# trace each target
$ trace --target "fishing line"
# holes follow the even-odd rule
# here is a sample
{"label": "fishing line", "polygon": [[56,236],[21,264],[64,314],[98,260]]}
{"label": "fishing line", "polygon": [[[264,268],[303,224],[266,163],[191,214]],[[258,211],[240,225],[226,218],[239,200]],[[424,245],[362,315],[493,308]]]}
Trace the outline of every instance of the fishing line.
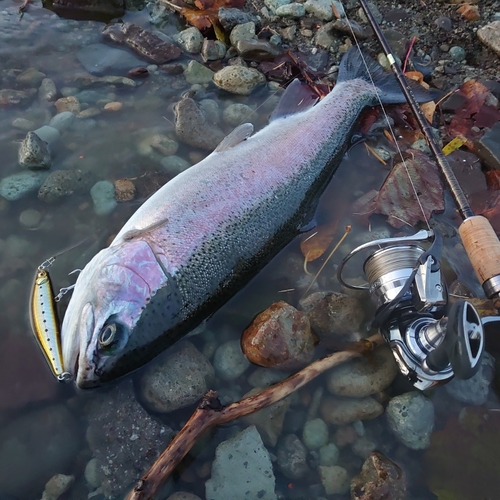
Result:
{"label": "fishing line", "polygon": [[419,206],[423,217],[428,229],[431,230],[431,228],[419,196],[415,187],[413,180],[410,175],[408,167],[398,143],[395,133],[391,125],[386,111],[377,88],[373,79],[359,42],[355,34],[342,2],[340,1],[345,19],[347,20],[350,31],[359,52],[362,60],[375,92],[391,135],[402,163]]}

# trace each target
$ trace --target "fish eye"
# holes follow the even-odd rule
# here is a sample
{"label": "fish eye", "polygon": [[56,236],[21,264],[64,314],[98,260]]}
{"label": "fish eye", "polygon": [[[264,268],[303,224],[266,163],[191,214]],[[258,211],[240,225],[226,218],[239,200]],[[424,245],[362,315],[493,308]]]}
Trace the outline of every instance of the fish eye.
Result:
{"label": "fish eye", "polygon": [[98,338],[98,342],[101,348],[110,347],[114,343],[116,335],[117,329],[117,323],[111,323],[104,326],[100,333]]}

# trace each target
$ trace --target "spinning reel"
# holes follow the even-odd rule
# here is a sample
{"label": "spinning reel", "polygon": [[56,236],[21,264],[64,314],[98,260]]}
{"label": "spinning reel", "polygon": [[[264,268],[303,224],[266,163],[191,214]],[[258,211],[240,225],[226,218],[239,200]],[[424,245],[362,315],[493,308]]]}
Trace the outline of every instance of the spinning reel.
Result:
{"label": "spinning reel", "polygon": [[[482,321],[474,306],[463,300],[457,300],[448,310],[448,292],[439,266],[442,250],[442,238],[438,232],[422,230],[409,237],[379,239],[359,246],[345,257],[338,269],[338,280],[346,287],[359,290],[369,290],[371,299],[378,308],[372,326],[378,328],[390,346],[400,370],[417,389],[424,390],[437,384],[446,382],[455,376],[460,379],[468,379],[477,372],[484,347],[484,334]],[[373,251],[364,262],[363,268],[369,285],[356,285],[345,282],[342,276],[343,268],[353,256],[367,250]],[[425,251],[420,242],[433,239],[429,249]]]}

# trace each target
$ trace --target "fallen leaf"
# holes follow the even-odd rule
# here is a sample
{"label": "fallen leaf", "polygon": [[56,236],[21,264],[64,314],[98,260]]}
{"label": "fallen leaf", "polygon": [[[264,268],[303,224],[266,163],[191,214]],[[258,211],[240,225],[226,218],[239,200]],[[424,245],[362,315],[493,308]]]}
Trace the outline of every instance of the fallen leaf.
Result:
{"label": "fallen leaf", "polygon": [[446,156],[450,154],[458,149],[464,145],[467,141],[463,136],[457,136],[444,146],[442,150],[443,154]]}
{"label": "fallen leaf", "polygon": [[339,219],[337,218],[328,223],[315,228],[312,234],[304,239],[300,244],[300,248],[307,262],[311,262],[322,256],[327,249],[328,249],[334,238],[338,227]]}
{"label": "fallen leaf", "polygon": [[496,191],[490,191],[474,193],[469,199],[473,210],[476,215],[482,215],[487,218],[497,234],[500,234],[500,191],[494,190]]}
{"label": "fallen leaf", "polygon": [[500,171],[496,170],[491,170],[486,172],[485,177],[486,175],[487,188],[490,190],[500,190]]}
{"label": "fallen leaf", "polygon": [[405,225],[413,227],[417,222],[428,220],[433,212],[440,212],[444,210],[444,196],[442,182],[436,165],[422,152],[415,150],[407,150],[405,156],[409,157],[405,160],[406,166],[402,163],[397,164],[386,179],[379,192],[373,191],[364,195],[353,204],[353,213],[366,222],[371,214],[382,214],[388,216],[388,223],[397,229]]}
{"label": "fallen leaf", "polygon": [[461,16],[470,21],[476,21],[480,19],[481,19],[480,13],[479,12],[479,8],[475,5],[471,5],[466,3],[457,9],[457,14],[458,12]]}
{"label": "fallen leaf", "polygon": [[436,107],[436,105],[434,101],[431,101],[421,104],[421,108],[424,114],[424,115],[430,124],[432,125],[433,121],[433,118]]}
{"label": "fallen leaf", "polygon": [[415,71],[407,71],[405,74],[406,77],[413,80],[418,81],[416,82],[421,83],[423,80],[423,75],[421,72]]}

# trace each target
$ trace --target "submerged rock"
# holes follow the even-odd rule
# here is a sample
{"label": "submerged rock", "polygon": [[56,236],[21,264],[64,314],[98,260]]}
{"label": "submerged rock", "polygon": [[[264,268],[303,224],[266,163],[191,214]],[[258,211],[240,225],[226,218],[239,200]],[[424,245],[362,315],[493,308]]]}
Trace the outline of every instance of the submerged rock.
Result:
{"label": "submerged rock", "polygon": [[88,72],[92,74],[100,74],[114,72],[122,73],[130,70],[142,64],[142,60],[124,50],[99,43],[86,45],[76,53],[76,57]]}
{"label": "submerged rock", "polygon": [[159,423],[151,417],[136,400],[132,385],[132,380],[128,379],[111,390],[97,395],[90,405],[88,413],[89,427],[87,433],[87,441],[97,462],[94,471],[96,476],[95,481],[100,483],[106,497],[120,497],[152,464],[168,444],[173,435],[173,431],[168,427]]}
{"label": "submerged rock", "polygon": [[229,440],[223,442],[217,447],[214,462],[213,460],[211,477],[206,483],[206,500],[226,500],[230,499],[261,500],[276,500],[275,487],[275,478],[269,453],[264,446],[261,438],[255,427],[251,426]]}
{"label": "submerged rock", "polygon": [[295,480],[300,479],[310,472],[309,466],[307,464],[307,456],[308,452],[306,448],[299,438],[294,434],[289,434],[280,438],[277,449],[277,462],[280,470],[288,479]]}
{"label": "submerged rock", "polygon": [[186,340],[176,344],[174,348],[168,351],[153,363],[148,366],[140,378],[139,385],[141,396],[148,407],[155,412],[168,413],[196,403],[211,387],[214,377],[214,369],[206,357],[196,349],[194,345]]}
{"label": "submerged rock", "polygon": [[249,361],[245,358],[241,349],[240,342],[237,340],[232,340],[220,345],[215,352],[213,361],[215,370],[218,376],[224,380],[234,380],[243,374],[250,365]]}
{"label": "submerged rock", "polygon": [[40,188],[38,194],[39,199],[47,203],[52,203],[77,192],[83,192],[89,189],[93,180],[93,176],[88,172],[77,169],[72,170],[57,170],[49,174]]}
{"label": "submerged rock", "polygon": [[58,500],[72,485],[74,481],[75,477],[72,475],[56,474],[46,483],[45,489],[42,496],[42,500]]}
{"label": "submerged rock", "polygon": [[321,481],[327,495],[345,494],[349,491],[350,479],[347,470],[339,466],[336,465],[332,466],[320,466],[319,469]]}
{"label": "submerged rock", "polygon": [[38,190],[46,178],[48,174],[47,172],[37,171],[27,171],[16,174],[14,174],[5,178],[0,181],[0,195],[9,201],[14,201],[22,198],[32,192]]}
{"label": "submerged rock", "polygon": [[29,169],[49,169],[51,164],[51,156],[46,143],[34,132],[28,132],[20,147],[18,157],[20,166]]}
{"label": "submerged rock", "polygon": [[90,193],[93,201],[95,214],[101,216],[110,214],[113,211],[117,204],[115,197],[115,191],[114,184],[108,181],[99,181],[91,188]]}
{"label": "submerged rock", "polygon": [[0,89],[0,105],[1,107],[21,105],[27,104],[33,97],[36,93],[36,89],[28,89],[24,91],[17,90],[11,89]]}
{"label": "submerged rock", "polygon": [[200,52],[203,44],[204,39],[202,33],[194,26],[181,31],[178,35],[177,39],[178,43],[182,49],[189,53],[196,54]]}
{"label": "submerged rock", "polygon": [[255,88],[259,84],[265,83],[266,80],[264,75],[255,69],[241,66],[226,66],[215,74],[213,78],[214,83],[220,88],[234,94],[241,95],[249,95]]}
{"label": "submerged rock", "polygon": [[363,465],[360,474],[356,476],[352,479],[350,488],[352,500],[403,500],[406,498],[407,488],[406,476],[404,470],[398,465],[379,452],[373,452],[366,460]]}
{"label": "submerged rock", "polygon": [[382,405],[372,398],[368,397],[356,399],[352,398],[333,398],[329,397],[324,399],[320,407],[321,415],[325,421],[332,424],[342,426],[360,420],[372,419],[377,417],[384,412]]}

